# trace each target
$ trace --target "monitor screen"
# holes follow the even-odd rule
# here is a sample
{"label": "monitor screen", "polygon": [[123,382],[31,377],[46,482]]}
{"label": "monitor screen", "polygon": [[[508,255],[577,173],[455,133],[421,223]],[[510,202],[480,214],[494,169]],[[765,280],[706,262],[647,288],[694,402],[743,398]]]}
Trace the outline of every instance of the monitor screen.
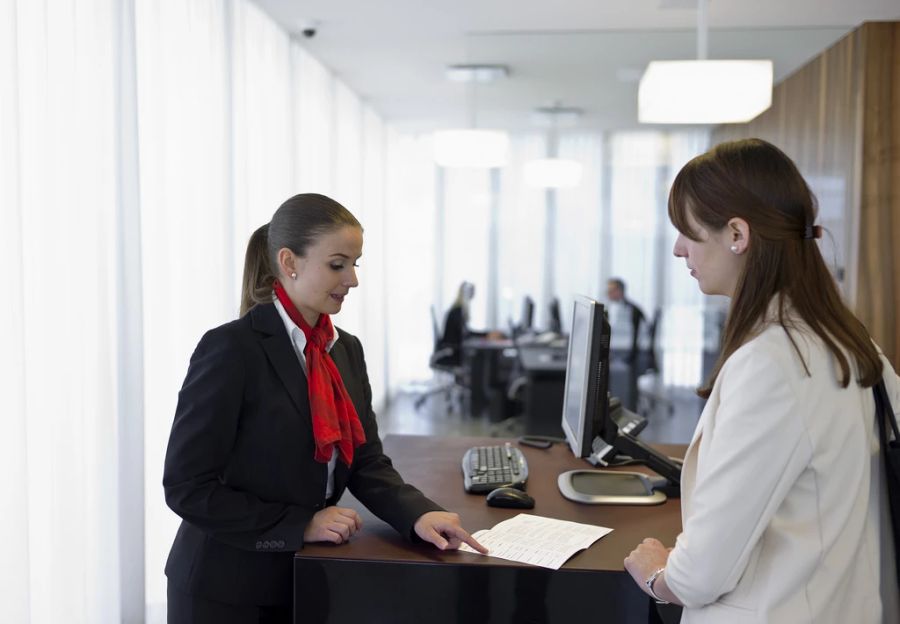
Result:
{"label": "monitor screen", "polygon": [[576,297],[570,333],[563,403],[562,425],[568,444],[577,457],[591,456],[593,440],[598,436],[607,439],[611,435],[603,430],[609,421],[607,391],[608,393],[610,327],[601,304],[586,297]]}

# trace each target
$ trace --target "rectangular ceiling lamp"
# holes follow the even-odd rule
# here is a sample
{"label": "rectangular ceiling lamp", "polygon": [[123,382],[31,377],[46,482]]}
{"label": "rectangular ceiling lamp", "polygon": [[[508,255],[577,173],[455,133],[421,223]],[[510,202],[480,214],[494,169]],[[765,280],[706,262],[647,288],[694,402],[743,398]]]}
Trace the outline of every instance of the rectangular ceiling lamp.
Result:
{"label": "rectangular ceiling lamp", "polygon": [[507,133],[495,130],[477,129],[438,130],[434,135],[434,160],[441,167],[462,167],[483,168],[504,167],[507,163],[509,140]]}
{"label": "rectangular ceiling lamp", "polygon": [[748,122],[771,106],[773,75],[772,60],[688,60],[684,61],[651,61],[640,80],[638,118],[641,123],[679,124],[712,124]]}

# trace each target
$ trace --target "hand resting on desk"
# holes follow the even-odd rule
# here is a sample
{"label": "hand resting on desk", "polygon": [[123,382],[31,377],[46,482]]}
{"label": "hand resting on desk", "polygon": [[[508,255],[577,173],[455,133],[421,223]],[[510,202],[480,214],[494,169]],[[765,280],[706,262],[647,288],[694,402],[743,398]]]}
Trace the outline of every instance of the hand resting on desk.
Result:
{"label": "hand resting on desk", "polygon": [[[426,513],[419,517],[414,526],[415,533],[423,540],[433,544],[441,550],[455,550],[464,542],[484,555],[488,551],[460,526],[459,515],[449,512],[433,511]],[[329,506],[316,513],[304,531],[304,542],[329,542],[337,544],[344,544],[358,531],[362,528],[362,519],[354,509],[333,506]]]}
{"label": "hand resting on desk", "polygon": [[423,540],[433,544],[441,550],[457,549],[464,542],[482,554],[487,554],[488,550],[480,544],[461,526],[458,514],[440,511],[433,511],[426,513],[419,517],[414,526],[415,533]]}
{"label": "hand resting on desk", "polygon": [[304,542],[331,542],[337,544],[341,544],[349,541],[350,537],[362,527],[362,520],[358,513],[353,509],[334,506],[329,506],[317,512],[307,526],[304,532]]}
{"label": "hand resting on desk", "polygon": [[[658,540],[654,538],[645,538],[628,556],[624,561],[625,568],[633,578],[644,593],[651,595],[646,587],[645,582],[655,570],[665,567],[672,548],[668,548]],[[654,592],[662,599],[673,604],[681,605],[680,600],[668,588],[664,574],[656,578],[654,585]]]}

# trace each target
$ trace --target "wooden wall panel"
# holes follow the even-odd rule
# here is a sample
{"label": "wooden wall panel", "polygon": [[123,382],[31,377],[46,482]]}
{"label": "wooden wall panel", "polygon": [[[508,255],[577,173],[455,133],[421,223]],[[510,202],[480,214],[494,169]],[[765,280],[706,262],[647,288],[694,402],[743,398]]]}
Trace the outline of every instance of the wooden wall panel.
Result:
{"label": "wooden wall panel", "polygon": [[824,256],[832,266],[847,300],[897,367],[900,358],[900,315],[893,312],[900,309],[900,151],[900,23],[886,22],[863,24],[774,87],[772,107],[750,123],[719,126],[713,130],[712,143],[754,136],[768,140],[783,149],[797,164],[819,199],[820,222],[831,234],[821,243]]}
{"label": "wooden wall panel", "polygon": [[857,307],[859,315],[896,365],[900,350],[900,249],[900,133],[900,24],[896,23],[867,24],[863,30],[866,62],[863,102],[861,195],[859,239],[860,256]]}

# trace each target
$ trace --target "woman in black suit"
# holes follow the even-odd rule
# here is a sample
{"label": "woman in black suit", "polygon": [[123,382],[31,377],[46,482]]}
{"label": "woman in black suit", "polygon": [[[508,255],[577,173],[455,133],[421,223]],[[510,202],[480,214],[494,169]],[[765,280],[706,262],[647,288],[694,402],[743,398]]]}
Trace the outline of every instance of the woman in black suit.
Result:
{"label": "woman in black suit", "polygon": [[362,251],[362,228],[353,215],[338,203],[322,195],[302,194],[285,201],[269,223],[256,231],[248,244],[240,319],[206,332],[194,352],[179,399],[165,460],[164,485],[167,503],[183,519],[166,564],[170,624],[209,622],[222,623],[291,622],[292,556],[306,542],[346,543],[362,526],[357,512],[336,505],[345,488],[408,539],[429,541],[440,549],[456,548],[463,542],[485,551],[459,524],[459,519],[404,482],[381,449],[363,353],[357,338],[332,326],[330,316],[340,311],[345,295],[358,284],[355,268]]}

